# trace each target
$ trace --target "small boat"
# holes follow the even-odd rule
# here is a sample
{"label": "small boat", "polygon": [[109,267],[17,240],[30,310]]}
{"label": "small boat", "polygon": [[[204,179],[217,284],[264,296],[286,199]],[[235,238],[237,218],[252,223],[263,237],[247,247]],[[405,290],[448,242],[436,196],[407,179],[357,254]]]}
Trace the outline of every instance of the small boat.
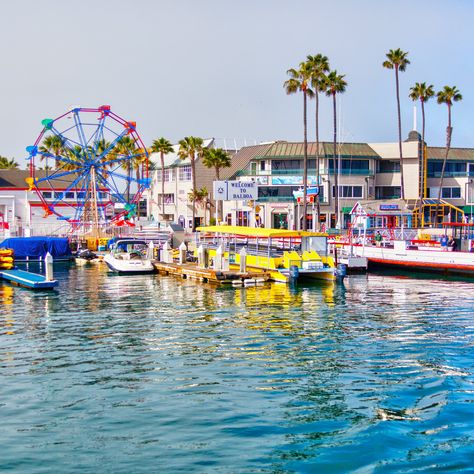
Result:
{"label": "small boat", "polygon": [[97,254],[86,248],[82,248],[77,251],[75,258],[76,265],[80,266],[95,263],[99,263],[101,260],[98,256]]}
{"label": "small boat", "polygon": [[152,263],[151,253],[151,249],[145,240],[129,239],[123,239],[115,242],[109,254],[105,255],[104,260],[111,271],[122,274],[153,273],[155,269]]}

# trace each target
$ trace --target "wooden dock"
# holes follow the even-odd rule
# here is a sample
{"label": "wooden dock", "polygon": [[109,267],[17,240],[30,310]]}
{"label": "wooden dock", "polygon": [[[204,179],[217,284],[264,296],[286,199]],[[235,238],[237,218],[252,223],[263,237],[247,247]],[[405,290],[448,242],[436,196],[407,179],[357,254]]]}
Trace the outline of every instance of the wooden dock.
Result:
{"label": "wooden dock", "polygon": [[200,281],[204,283],[211,283],[221,285],[243,285],[262,283],[270,280],[270,273],[263,270],[253,269],[244,273],[240,273],[237,268],[224,271],[215,270],[211,268],[204,268],[198,267],[196,263],[186,263],[182,264],[176,263],[167,263],[154,261],[153,264],[158,273],[166,275],[173,275],[185,279],[192,279]]}
{"label": "wooden dock", "polygon": [[48,281],[44,275],[37,274],[14,268],[10,270],[0,270],[0,278],[4,279],[10,282],[23,287],[31,289],[52,289],[58,285],[58,281],[54,280]]}

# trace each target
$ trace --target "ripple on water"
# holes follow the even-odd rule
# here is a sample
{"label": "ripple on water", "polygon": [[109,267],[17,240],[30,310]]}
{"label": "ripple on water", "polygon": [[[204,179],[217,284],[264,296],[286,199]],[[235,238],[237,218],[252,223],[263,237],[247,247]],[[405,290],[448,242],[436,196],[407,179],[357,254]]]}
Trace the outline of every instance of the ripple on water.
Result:
{"label": "ripple on water", "polygon": [[473,335],[473,283],[373,275],[348,278],[343,287],[321,284],[292,288],[281,285],[228,289],[151,275],[117,277],[97,267],[62,268],[56,274],[62,283],[58,292],[36,293],[0,285],[1,369],[0,407],[2,418],[0,468],[24,472],[97,472],[172,472],[176,471],[229,472],[393,472],[441,470],[470,470],[473,445],[471,415],[474,396],[472,357]]}

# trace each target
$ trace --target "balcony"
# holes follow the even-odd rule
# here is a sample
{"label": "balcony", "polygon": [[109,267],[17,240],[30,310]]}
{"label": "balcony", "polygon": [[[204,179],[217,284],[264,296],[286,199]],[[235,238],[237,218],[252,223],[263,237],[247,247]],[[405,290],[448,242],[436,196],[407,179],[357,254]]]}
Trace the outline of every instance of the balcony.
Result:
{"label": "balcony", "polygon": [[[277,170],[241,170],[236,173],[236,176],[303,176],[303,169],[279,169]],[[342,175],[374,176],[374,171],[369,169],[342,169],[338,171]],[[320,175],[333,175],[334,173],[333,169],[325,169],[320,172]],[[310,176],[316,176],[316,169],[308,169],[307,173]]]}
{"label": "balcony", "polygon": [[[466,177],[466,178],[473,175],[472,173],[468,173],[467,171],[445,171],[444,176],[446,178]],[[440,178],[441,176],[441,172],[432,172],[432,171],[427,173],[427,177],[430,178]]]}

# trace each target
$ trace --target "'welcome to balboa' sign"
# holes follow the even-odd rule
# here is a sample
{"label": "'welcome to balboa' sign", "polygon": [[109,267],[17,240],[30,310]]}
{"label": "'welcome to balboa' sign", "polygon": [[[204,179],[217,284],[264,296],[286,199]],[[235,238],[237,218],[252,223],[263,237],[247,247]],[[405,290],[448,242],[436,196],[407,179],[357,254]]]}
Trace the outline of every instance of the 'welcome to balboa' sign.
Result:
{"label": "'welcome to balboa' sign", "polygon": [[231,181],[213,181],[213,196],[215,200],[233,200],[237,201],[256,200],[258,195],[257,183],[253,182]]}

